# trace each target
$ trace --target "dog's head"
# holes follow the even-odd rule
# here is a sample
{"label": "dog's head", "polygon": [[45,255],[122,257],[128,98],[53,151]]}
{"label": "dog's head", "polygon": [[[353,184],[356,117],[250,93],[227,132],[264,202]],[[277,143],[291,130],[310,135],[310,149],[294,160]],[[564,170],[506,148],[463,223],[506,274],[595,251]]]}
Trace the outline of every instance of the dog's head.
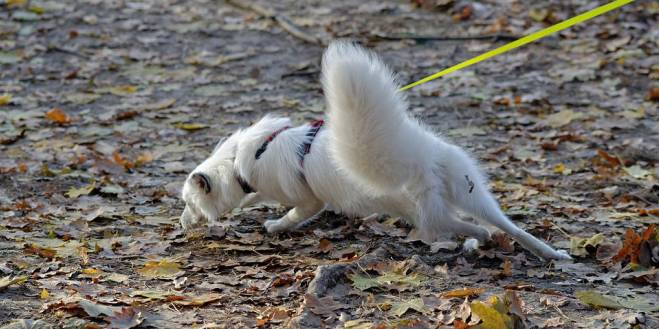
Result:
{"label": "dog's head", "polygon": [[223,214],[239,205],[245,194],[236,178],[234,168],[234,163],[240,130],[224,140],[219,142],[212,154],[189,174],[182,189],[182,199],[187,203],[180,219],[181,226],[186,230],[200,223],[206,222],[211,223],[216,222]]}
{"label": "dog's head", "polygon": [[181,225],[186,230],[201,222],[212,223],[218,221],[223,214],[239,206],[248,205],[259,200],[259,193],[253,193],[248,197],[237,177],[250,181],[255,160],[255,152],[272,133],[291,124],[289,119],[272,116],[266,116],[250,127],[243,130],[239,130],[226,139],[219,142],[210,156],[190,173],[185,181],[182,193],[182,198],[185,202],[186,206],[180,218]]}

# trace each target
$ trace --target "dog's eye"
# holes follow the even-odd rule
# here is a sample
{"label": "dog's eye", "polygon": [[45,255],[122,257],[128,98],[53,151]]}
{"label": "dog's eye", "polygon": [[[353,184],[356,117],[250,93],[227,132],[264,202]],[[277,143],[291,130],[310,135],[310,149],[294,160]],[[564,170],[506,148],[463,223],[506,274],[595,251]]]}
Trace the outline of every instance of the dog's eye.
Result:
{"label": "dog's eye", "polygon": [[210,179],[206,174],[202,173],[196,173],[192,175],[192,178],[197,185],[203,190],[204,190],[207,195],[211,192],[211,186]]}

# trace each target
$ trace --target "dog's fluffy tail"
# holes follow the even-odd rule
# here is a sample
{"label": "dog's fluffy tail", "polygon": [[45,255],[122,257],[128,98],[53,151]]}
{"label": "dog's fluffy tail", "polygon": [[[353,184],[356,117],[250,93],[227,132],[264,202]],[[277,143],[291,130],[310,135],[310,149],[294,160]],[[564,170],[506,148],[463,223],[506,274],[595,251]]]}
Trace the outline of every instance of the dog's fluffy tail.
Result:
{"label": "dog's fluffy tail", "polygon": [[406,115],[407,103],[399,88],[393,73],[376,55],[356,45],[343,41],[331,43],[324,55],[322,65],[322,81],[328,105],[328,123],[331,136],[330,151],[336,164],[354,181],[373,194],[379,195],[400,187],[411,178],[414,166],[419,167],[419,153],[423,152],[423,146],[414,143],[428,139],[416,135],[425,134],[424,130],[413,126],[418,124]]}

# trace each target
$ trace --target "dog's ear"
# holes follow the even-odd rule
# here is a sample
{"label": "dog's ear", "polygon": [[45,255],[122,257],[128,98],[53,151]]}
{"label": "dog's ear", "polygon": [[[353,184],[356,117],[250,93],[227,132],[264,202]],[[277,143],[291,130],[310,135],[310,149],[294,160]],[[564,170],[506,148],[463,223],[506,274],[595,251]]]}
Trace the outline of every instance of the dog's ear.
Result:
{"label": "dog's ear", "polygon": [[201,173],[193,173],[192,178],[195,184],[207,194],[211,193],[211,181],[207,174]]}

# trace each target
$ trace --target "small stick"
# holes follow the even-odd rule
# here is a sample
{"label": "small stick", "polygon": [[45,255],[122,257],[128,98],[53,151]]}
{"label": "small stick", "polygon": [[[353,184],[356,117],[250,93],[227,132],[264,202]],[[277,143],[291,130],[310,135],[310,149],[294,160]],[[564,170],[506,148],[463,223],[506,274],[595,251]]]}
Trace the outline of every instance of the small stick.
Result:
{"label": "small stick", "polygon": [[281,14],[277,14],[271,10],[254,3],[246,2],[248,1],[230,0],[225,0],[226,3],[241,9],[253,12],[263,17],[271,19],[281,27],[284,31],[297,38],[306,42],[321,45],[323,44],[320,39],[306,32],[296,25],[287,17]]}

